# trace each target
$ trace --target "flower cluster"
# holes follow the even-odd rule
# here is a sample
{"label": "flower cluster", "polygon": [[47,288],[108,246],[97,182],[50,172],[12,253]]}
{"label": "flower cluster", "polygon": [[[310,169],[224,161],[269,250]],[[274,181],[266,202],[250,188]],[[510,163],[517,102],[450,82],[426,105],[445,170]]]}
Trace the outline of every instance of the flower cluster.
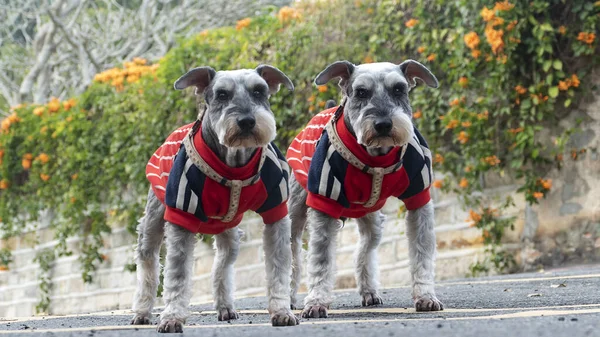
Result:
{"label": "flower cluster", "polygon": [[579,87],[580,81],[577,75],[573,74],[571,77],[564,80],[559,81],[558,88],[561,91],[566,91],[571,87]]}
{"label": "flower cluster", "polygon": [[590,45],[594,42],[596,37],[595,33],[580,32],[578,35],[577,40],[587,44]]}
{"label": "flower cluster", "polygon": [[252,20],[251,18],[247,18],[237,21],[236,28],[238,31],[242,30],[246,28],[251,24]]}
{"label": "flower cluster", "polygon": [[409,20],[405,23],[405,25],[407,28],[411,28],[415,27],[418,23],[419,21],[413,18]]}
{"label": "flower cluster", "polygon": [[11,126],[12,125],[21,121],[21,120],[20,116],[19,118],[16,112],[13,112],[12,114],[7,117],[0,123],[0,127],[3,133],[4,132],[8,132]]}
{"label": "flower cluster", "polygon": [[[285,23],[293,21],[300,21],[302,18],[302,16],[298,10],[294,8],[286,6],[283,6],[279,11],[277,15],[278,18],[281,23]],[[239,26],[239,21],[238,24]]]}
{"label": "flower cluster", "polygon": [[123,91],[125,83],[137,83],[141,77],[147,74],[154,74],[158,68],[159,64],[147,65],[147,61],[142,58],[134,58],[132,62],[124,62],[123,68],[113,68],[95,75],[94,80],[98,82],[107,83],[115,87],[117,91]]}

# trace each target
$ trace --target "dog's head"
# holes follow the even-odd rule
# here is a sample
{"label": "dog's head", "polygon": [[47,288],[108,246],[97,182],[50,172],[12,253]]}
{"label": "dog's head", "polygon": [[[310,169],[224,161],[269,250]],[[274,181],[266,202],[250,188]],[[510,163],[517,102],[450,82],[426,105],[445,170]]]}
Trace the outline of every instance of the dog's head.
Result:
{"label": "dog's head", "polygon": [[207,107],[202,123],[207,123],[214,132],[220,144],[230,148],[264,147],[276,137],[276,123],[268,100],[270,96],[278,91],[281,84],[290,90],[294,89],[292,82],[285,74],[276,68],[268,65],[261,65],[254,69],[246,69],[227,71],[216,71],[210,67],[201,67],[192,69],[177,80],[174,85],[175,89],[181,90],[191,86],[196,86],[196,94],[203,94]]}
{"label": "dog's head", "polygon": [[359,65],[355,65],[347,61],[339,61],[330,65],[317,76],[314,82],[318,85],[322,85],[335,78],[340,78],[339,84],[346,98],[344,113],[349,128],[355,133],[358,143],[370,149],[384,149],[404,145],[409,142],[413,134],[412,111],[409,100],[408,93],[416,84],[415,79],[419,78],[430,87],[438,88],[438,82],[435,76],[423,65],[413,60],[408,60],[398,65],[385,62]]}

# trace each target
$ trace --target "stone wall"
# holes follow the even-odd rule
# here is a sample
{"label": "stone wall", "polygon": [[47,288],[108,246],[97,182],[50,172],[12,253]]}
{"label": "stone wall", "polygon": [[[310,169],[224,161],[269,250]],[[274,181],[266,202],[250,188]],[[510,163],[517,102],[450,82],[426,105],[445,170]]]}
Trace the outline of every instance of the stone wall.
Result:
{"label": "stone wall", "polygon": [[[600,95],[595,94],[558,127],[563,128],[573,125],[577,119],[583,119],[581,131],[575,135],[565,157],[563,169],[551,171],[548,177],[553,179],[553,187],[547,199],[533,207],[526,206],[522,195],[513,195],[517,205],[507,213],[517,218],[515,231],[509,232],[506,239],[506,247],[514,250],[521,269],[532,269],[542,265],[555,266],[573,262],[585,262],[599,259],[600,235],[600,161],[598,153],[600,142]],[[133,261],[133,238],[125,229],[116,227],[106,239],[103,251],[107,260],[96,273],[92,284],[83,284],[77,254],[57,259],[53,268],[50,314],[82,313],[105,310],[130,309],[135,286],[135,274],[124,270],[125,265]],[[479,231],[470,227],[466,220],[468,214],[453,195],[442,195],[434,191],[438,251],[437,280],[466,276],[469,265],[484,256]],[[37,276],[39,269],[32,261],[37,250],[55,245],[52,234],[48,229],[40,229],[29,234],[0,243],[0,248],[7,246],[14,250],[14,262],[7,271],[0,271],[0,317],[29,316],[34,314],[39,295]],[[404,222],[398,214],[399,202],[390,199],[383,211],[387,214],[384,238],[379,250],[382,285],[386,287],[409,284],[407,244],[404,232]],[[245,234],[236,268],[237,296],[264,294],[265,285],[260,222],[256,216],[249,216],[241,226]],[[356,224],[350,220],[340,232],[337,263],[337,288],[355,288],[353,273],[353,255],[356,248],[357,236]],[[210,272],[214,250],[207,244],[198,242],[195,253],[194,295],[191,302],[207,301],[211,298]],[[517,189],[508,179],[489,176],[486,180],[486,196],[506,195]],[[587,149],[574,160],[570,156],[570,149]],[[68,242],[75,248],[78,239],[73,238]],[[32,243],[37,238],[42,244],[34,248]],[[549,134],[543,137],[551,140],[553,135]]]}

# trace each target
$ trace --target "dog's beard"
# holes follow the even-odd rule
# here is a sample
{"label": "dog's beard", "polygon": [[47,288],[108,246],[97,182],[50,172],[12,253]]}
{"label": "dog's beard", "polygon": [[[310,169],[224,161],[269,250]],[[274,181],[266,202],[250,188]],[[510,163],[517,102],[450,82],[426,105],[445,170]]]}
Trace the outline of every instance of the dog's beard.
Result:
{"label": "dog's beard", "polygon": [[216,125],[217,134],[220,144],[230,148],[245,148],[262,147],[273,141],[276,135],[276,123],[273,115],[264,109],[260,109],[255,113],[256,125],[251,131],[242,131],[237,124],[236,118],[231,116],[226,118],[220,118]]}
{"label": "dog's beard", "polygon": [[358,143],[367,147],[368,148],[387,148],[403,146],[409,142],[413,135],[413,125],[408,115],[402,112],[396,112],[391,115],[392,124],[392,128],[387,136],[379,136],[374,127],[371,119],[364,119],[357,124],[361,126],[355,129]]}

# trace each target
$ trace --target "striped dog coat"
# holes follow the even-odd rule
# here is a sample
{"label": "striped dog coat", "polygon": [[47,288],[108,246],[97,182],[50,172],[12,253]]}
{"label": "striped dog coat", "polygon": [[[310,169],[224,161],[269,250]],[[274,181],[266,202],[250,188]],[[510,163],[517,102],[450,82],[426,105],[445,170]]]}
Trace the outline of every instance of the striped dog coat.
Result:
{"label": "striped dog coat", "polygon": [[195,121],[174,131],[152,156],[146,167],[146,175],[155,194],[166,207],[165,220],[185,228],[194,233],[218,234],[236,226],[242,221],[244,211],[252,210],[260,214],[266,224],[271,224],[285,217],[287,212],[289,168],[284,156],[273,143],[257,150],[249,162],[244,167],[232,168],[222,162],[203,140],[201,132],[200,121]]}
{"label": "striped dog coat", "polygon": [[382,208],[389,197],[396,197],[401,199],[409,210],[420,208],[430,201],[429,187],[433,176],[431,168],[431,153],[422,135],[415,128],[413,138],[406,146],[393,148],[388,154],[381,156],[371,156],[357,141],[347,128],[343,120],[343,106],[325,110],[314,116],[304,130],[294,140],[287,151],[287,158],[296,179],[308,192],[307,205],[335,218],[359,218]]}

